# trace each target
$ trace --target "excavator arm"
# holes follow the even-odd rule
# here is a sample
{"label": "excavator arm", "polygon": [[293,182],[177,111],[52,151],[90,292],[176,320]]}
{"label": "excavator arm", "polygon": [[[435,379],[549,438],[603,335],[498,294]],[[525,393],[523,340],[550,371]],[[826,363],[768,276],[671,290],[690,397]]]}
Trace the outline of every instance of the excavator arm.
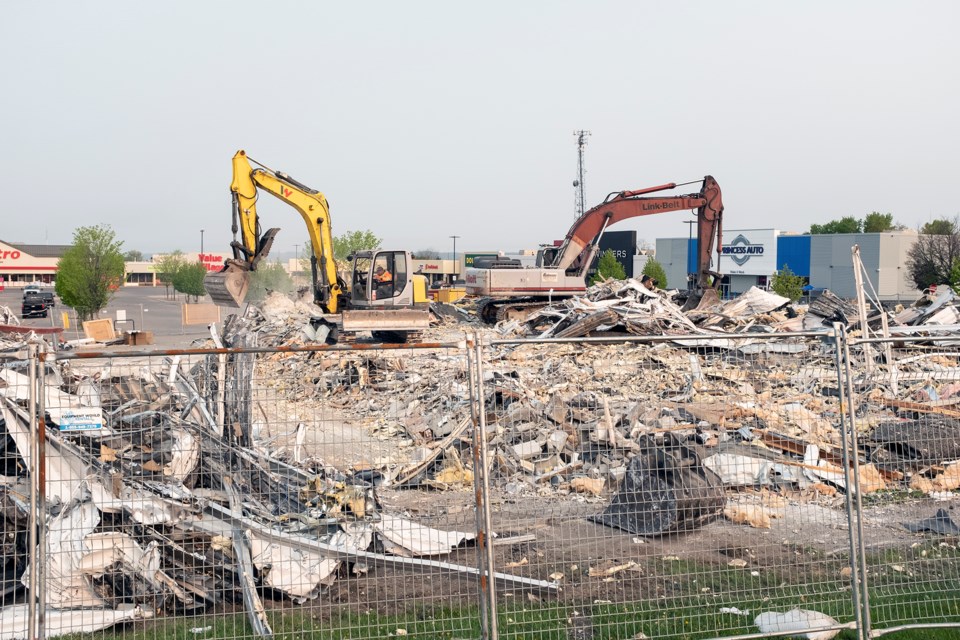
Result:
{"label": "excavator arm", "polygon": [[315,302],[328,313],[338,313],[343,288],[333,256],[333,242],[328,204],[323,194],[298,182],[286,174],[263,167],[254,169],[244,151],[240,149],[233,158],[233,177],[230,187],[233,203],[233,237],[240,231],[240,242],[235,239],[232,243],[234,258],[227,261],[223,270],[207,276],[204,283],[208,293],[219,304],[238,306],[246,296],[250,271],[255,271],[259,262],[267,256],[278,229],[274,228],[261,235],[256,205],[260,189],[268,192],[298,211],[306,224],[313,249],[312,265]]}
{"label": "excavator arm", "polygon": [[[676,182],[643,189],[619,192],[610,196],[601,204],[591,209],[578,218],[568,232],[555,261],[550,267],[565,270],[586,270],[595,256],[600,238],[608,226],[629,218],[685,210],[696,210],[698,222],[698,260],[697,289],[703,290],[719,284],[719,274],[710,270],[712,252],[715,245],[719,257],[722,239],[722,220],[723,206],[720,188],[712,176],[705,176],[699,193],[667,197],[646,197],[645,194],[677,188]],[[711,286],[710,277],[715,281]]]}

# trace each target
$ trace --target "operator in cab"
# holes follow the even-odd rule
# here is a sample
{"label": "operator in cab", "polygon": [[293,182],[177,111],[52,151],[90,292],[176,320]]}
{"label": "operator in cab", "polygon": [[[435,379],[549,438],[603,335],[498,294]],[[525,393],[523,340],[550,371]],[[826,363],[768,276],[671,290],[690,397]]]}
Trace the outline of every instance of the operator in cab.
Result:
{"label": "operator in cab", "polygon": [[393,280],[391,272],[386,269],[382,265],[378,265],[375,270],[373,278],[376,285],[376,299],[388,298],[393,296]]}

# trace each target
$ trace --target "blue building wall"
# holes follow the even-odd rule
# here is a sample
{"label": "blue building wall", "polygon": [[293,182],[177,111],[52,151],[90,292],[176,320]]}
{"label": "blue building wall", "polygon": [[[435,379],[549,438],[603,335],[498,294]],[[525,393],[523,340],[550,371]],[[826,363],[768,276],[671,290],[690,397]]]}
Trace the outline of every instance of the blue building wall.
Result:
{"label": "blue building wall", "polygon": [[777,239],[777,254],[776,267],[779,271],[786,264],[794,274],[809,278],[811,269],[811,235],[780,235]]}
{"label": "blue building wall", "polygon": [[698,269],[697,262],[697,251],[698,243],[697,239],[688,239],[687,252],[687,274],[696,274]]}

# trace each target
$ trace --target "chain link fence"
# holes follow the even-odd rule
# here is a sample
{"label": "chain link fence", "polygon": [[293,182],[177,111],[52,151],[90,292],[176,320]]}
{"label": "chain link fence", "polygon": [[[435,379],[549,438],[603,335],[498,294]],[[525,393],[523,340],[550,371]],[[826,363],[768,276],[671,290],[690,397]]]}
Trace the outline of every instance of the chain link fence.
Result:
{"label": "chain link fence", "polygon": [[148,637],[483,638],[692,638],[777,636],[798,629],[836,629],[852,639],[911,626],[960,625],[958,606],[960,520],[953,520],[950,499],[960,484],[960,375],[960,353],[955,342],[915,338],[884,341],[851,339],[839,328],[827,334],[631,338],[447,343],[395,348],[369,346],[11,354],[0,359],[3,429],[4,605],[0,612],[0,638],[81,634]]}

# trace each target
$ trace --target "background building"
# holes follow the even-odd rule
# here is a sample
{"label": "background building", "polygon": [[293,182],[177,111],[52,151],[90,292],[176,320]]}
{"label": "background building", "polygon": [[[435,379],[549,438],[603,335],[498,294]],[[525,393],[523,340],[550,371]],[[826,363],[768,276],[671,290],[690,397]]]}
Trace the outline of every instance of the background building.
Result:
{"label": "background building", "polygon": [[[805,277],[813,289],[828,289],[842,298],[854,298],[857,294],[853,272],[852,247],[858,244],[869,282],[881,300],[915,300],[920,294],[910,280],[906,267],[907,253],[918,237],[914,232],[895,232],[852,234],[804,235],[783,233],[775,229],[745,229],[741,230],[724,230],[723,252],[716,270],[725,275],[722,288],[725,295],[733,296],[744,292],[752,286],[768,288],[774,273],[786,266],[795,274]],[[686,288],[689,275],[696,272],[697,240],[688,238],[666,238],[657,240],[657,258],[663,266],[671,288]]]}
{"label": "background building", "polygon": [[11,286],[24,286],[31,283],[40,282],[50,284],[54,283],[58,260],[71,245],[44,245],[10,244],[0,241],[0,276],[3,280],[3,284]]}
{"label": "background building", "polygon": [[880,299],[887,300],[914,299],[920,295],[911,282],[906,265],[907,253],[918,237],[916,233],[887,232],[885,233],[843,234],[811,236],[810,267],[810,284],[815,287],[827,288],[841,297],[852,297],[856,295],[851,249],[854,245],[858,245],[867,276]]}

